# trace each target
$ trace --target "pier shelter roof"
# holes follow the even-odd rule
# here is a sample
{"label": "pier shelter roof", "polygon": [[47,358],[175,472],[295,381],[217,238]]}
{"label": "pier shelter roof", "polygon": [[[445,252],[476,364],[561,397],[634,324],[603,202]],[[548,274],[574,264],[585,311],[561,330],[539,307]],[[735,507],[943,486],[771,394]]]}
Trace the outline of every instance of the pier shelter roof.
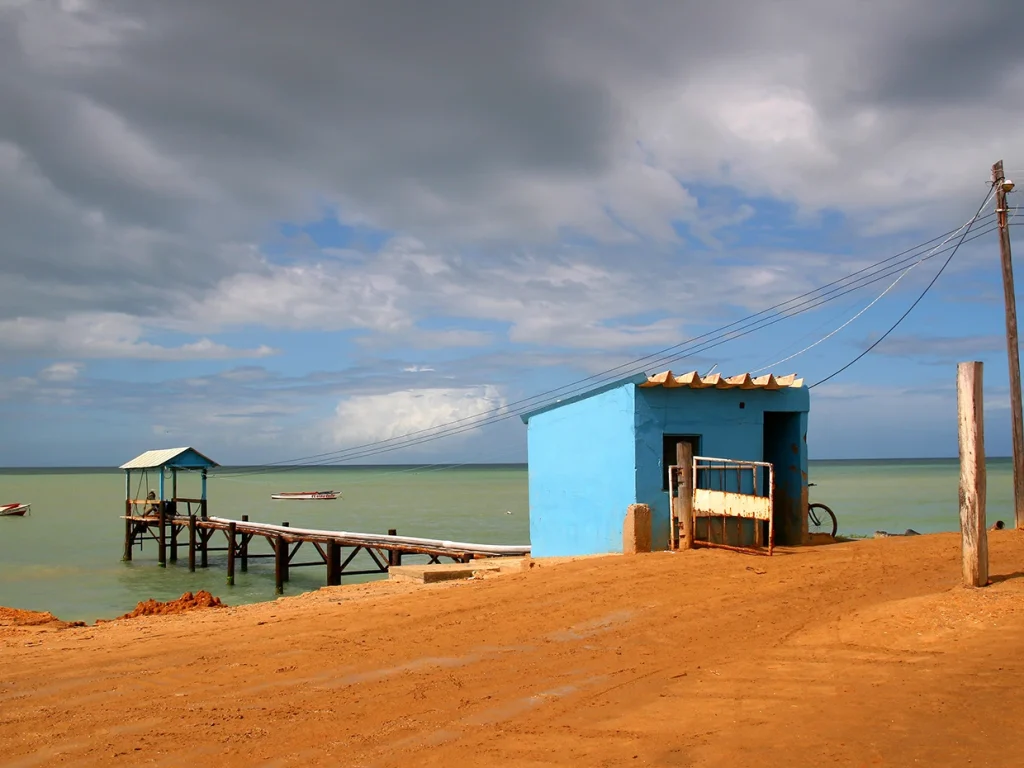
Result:
{"label": "pier shelter roof", "polygon": [[193,448],[189,447],[179,447],[181,448],[160,449],[147,451],[119,467],[125,470],[166,468],[197,469],[211,468],[219,466],[217,463]]}

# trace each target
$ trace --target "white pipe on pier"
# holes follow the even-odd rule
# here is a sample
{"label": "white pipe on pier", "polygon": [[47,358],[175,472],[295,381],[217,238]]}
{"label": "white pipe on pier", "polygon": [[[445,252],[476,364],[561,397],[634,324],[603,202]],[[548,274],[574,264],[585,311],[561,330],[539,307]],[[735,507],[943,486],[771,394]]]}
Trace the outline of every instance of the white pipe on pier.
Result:
{"label": "white pipe on pier", "polygon": [[208,520],[224,524],[235,522],[238,529],[245,527],[286,535],[303,535],[327,538],[345,539],[367,545],[387,547],[397,544],[428,548],[449,549],[472,554],[487,554],[505,556],[528,556],[532,548],[528,545],[492,545],[403,536],[395,536],[300,528],[248,521],[231,520],[212,516]]}

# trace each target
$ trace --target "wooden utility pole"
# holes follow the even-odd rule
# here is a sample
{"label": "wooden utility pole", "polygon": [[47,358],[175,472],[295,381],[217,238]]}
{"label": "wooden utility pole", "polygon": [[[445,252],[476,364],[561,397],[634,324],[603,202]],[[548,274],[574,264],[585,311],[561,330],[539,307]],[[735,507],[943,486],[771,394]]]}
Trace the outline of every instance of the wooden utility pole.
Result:
{"label": "wooden utility pole", "polygon": [[959,499],[962,549],[962,573],[965,586],[981,587],[987,585],[989,576],[989,561],[986,522],[986,474],[983,413],[983,364],[979,362],[963,362],[958,365],[957,377],[958,428],[960,467]]}
{"label": "wooden utility pole", "polygon": [[1024,415],[1022,411],[1022,402],[1015,292],[1007,214],[1006,194],[1014,186],[1005,180],[1002,160],[992,166],[992,179],[995,191],[996,209],[999,234],[1004,295],[1007,345],[1008,353],[1012,432],[1015,527],[1024,530]]}

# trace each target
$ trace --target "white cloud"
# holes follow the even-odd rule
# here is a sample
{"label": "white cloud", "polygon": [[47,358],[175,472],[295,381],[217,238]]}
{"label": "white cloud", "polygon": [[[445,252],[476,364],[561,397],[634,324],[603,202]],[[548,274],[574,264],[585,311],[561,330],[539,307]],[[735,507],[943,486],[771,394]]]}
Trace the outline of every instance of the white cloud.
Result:
{"label": "white cloud", "polygon": [[66,382],[76,380],[84,368],[84,364],[75,362],[59,362],[50,365],[40,371],[38,375],[40,379],[48,381],[59,382]]}
{"label": "white cloud", "polygon": [[138,319],[128,315],[115,313],[90,313],[70,316],[64,321],[22,317],[0,321],[0,351],[10,355],[27,355],[68,356],[79,358],[167,360],[258,358],[275,354],[276,350],[264,345],[251,349],[240,349],[214,342],[207,338],[175,346],[164,346],[145,341],[145,329]]}
{"label": "white cloud", "polygon": [[[337,406],[333,423],[333,436],[335,444],[342,447],[351,446],[397,437],[434,428],[491,411],[503,411],[507,401],[498,388],[490,385],[461,388],[434,388],[406,390],[376,394],[357,395],[342,400]],[[467,421],[459,426],[471,427],[476,421]]]}

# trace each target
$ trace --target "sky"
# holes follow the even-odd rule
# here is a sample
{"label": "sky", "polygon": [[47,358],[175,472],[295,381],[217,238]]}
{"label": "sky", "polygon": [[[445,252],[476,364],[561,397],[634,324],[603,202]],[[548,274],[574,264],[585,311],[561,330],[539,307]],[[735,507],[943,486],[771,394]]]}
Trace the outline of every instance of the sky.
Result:
{"label": "sky", "polygon": [[[611,0],[376,2],[233,0],[0,0],[0,466],[115,465],[151,448],[192,445],[224,464],[352,457],[354,462],[518,462],[527,459],[522,409],[608,370],[798,373],[811,385],[849,362],[884,333],[934,277],[946,254],[922,262],[872,305],[891,280],[874,283],[766,328],[695,353],[685,342],[956,229],[970,220],[987,193],[991,165],[1002,158],[1010,177],[1024,178],[1024,19],[1010,0],[823,3],[812,0],[618,3]],[[956,456],[956,362],[983,360],[988,454],[1010,453],[1008,382],[998,244],[991,232],[965,244],[911,316],[859,363],[811,392],[809,447],[811,459]],[[409,434],[430,436],[455,421],[456,433],[387,452]]]}

